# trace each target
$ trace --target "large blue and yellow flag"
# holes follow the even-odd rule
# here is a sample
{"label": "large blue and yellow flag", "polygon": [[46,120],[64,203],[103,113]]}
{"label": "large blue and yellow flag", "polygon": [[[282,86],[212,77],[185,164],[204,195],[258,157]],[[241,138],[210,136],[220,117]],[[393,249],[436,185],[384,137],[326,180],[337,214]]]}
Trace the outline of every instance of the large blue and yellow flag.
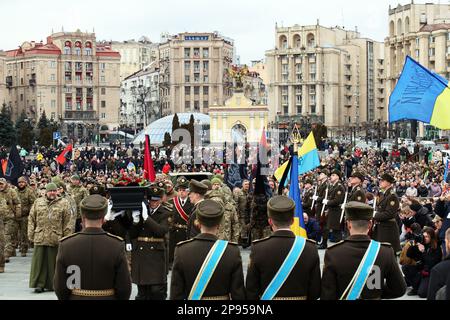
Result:
{"label": "large blue and yellow flag", "polygon": [[430,71],[407,55],[402,73],[395,88],[390,97],[389,106],[389,121],[390,123],[402,120],[416,120],[433,125],[435,127],[444,130],[450,129],[450,90],[448,86],[448,81],[442,77]]}
{"label": "large blue and yellow flag", "polygon": [[299,174],[298,169],[299,168],[298,161],[298,157],[294,156],[292,159],[292,166],[290,179],[291,181],[289,193],[289,197],[295,202],[295,209],[294,222],[291,228],[295,235],[307,238],[307,234],[304,220],[303,216],[303,212],[301,196],[300,189],[298,181]]}

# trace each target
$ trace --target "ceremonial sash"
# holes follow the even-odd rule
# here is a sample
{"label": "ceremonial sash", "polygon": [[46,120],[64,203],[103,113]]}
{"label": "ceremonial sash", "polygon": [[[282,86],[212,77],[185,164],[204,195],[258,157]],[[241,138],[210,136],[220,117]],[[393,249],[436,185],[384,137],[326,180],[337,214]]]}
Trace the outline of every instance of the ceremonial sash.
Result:
{"label": "ceremonial sash", "polygon": [[346,295],[346,300],[355,300],[359,298],[364,286],[371,271],[373,267],[381,246],[380,243],[372,240],[358,268],[356,272],[342,296],[341,299],[342,301]]}
{"label": "ceremonial sash", "polygon": [[291,249],[277,273],[265,291],[260,300],[272,300],[276,295],[289,276],[291,272],[296,264],[304,249],[306,244],[306,239],[297,236]]}
{"label": "ceremonial sash", "polygon": [[184,211],[183,207],[182,207],[178,197],[175,197],[174,199],[174,203],[177,210],[177,211],[182,219],[187,222],[189,221],[189,215]]}
{"label": "ceremonial sash", "polygon": [[214,272],[225,251],[229,241],[217,240],[209,252],[201,267],[192,287],[189,295],[188,300],[201,300],[204,292],[208,284],[211,279]]}

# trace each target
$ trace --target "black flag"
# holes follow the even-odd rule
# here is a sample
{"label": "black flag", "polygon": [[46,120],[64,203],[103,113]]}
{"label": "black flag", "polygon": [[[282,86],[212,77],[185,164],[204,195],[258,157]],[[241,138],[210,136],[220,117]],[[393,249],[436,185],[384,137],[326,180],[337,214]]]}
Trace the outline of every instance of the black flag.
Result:
{"label": "black flag", "polygon": [[13,145],[10,152],[6,169],[4,173],[4,178],[14,185],[17,186],[17,182],[18,178],[22,175],[24,167],[24,166],[18,151],[16,145]]}

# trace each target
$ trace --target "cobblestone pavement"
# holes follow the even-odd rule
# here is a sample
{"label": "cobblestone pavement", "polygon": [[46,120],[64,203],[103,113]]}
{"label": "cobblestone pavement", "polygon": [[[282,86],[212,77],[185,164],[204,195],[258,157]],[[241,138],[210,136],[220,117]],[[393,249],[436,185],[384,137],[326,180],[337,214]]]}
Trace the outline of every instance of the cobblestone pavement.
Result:
{"label": "cobblestone pavement", "polygon": [[[56,295],[52,292],[46,292],[39,294],[34,293],[32,288],[28,288],[29,280],[29,275],[31,263],[32,252],[25,257],[12,257],[11,262],[6,264],[5,273],[0,274],[0,300],[56,300]],[[242,250],[243,267],[245,276],[249,259],[249,250]],[[408,297],[406,295],[399,300],[424,300],[417,297]],[[137,293],[137,287],[133,284],[131,299],[134,299]],[[320,253],[321,262],[323,263],[324,251],[322,250],[318,252]],[[168,283],[170,284],[170,272]]]}

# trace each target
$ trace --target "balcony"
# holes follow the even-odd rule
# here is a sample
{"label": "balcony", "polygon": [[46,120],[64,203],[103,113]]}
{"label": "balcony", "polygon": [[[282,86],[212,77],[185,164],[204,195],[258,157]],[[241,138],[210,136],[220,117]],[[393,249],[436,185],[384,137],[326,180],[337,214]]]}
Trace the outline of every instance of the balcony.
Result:
{"label": "balcony", "polygon": [[65,111],[63,120],[64,119],[67,120],[98,120],[98,117],[95,111]]}
{"label": "balcony", "polygon": [[9,90],[10,87],[11,89],[13,85],[13,81],[12,76],[7,76],[6,79],[6,86]]}

